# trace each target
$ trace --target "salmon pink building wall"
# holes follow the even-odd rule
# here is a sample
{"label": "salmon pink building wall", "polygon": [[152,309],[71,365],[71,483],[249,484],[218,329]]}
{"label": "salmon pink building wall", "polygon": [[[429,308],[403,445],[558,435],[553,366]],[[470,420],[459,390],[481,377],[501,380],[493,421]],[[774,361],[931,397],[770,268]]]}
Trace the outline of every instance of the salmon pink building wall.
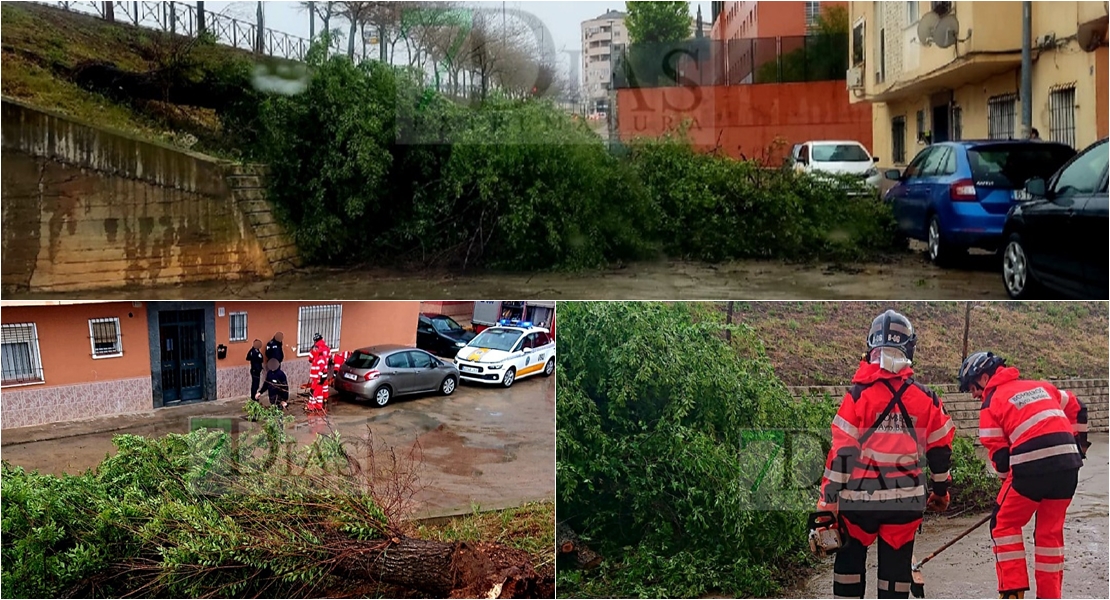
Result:
{"label": "salmon pink building wall", "polygon": [[[638,137],[655,137],[678,128],[687,120],[689,127],[687,134],[697,149],[707,151],[717,149],[734,158],[763,158],[778,164],[795,144],[811,140],[855,140],[870,149],[872,142],[872,113],[869,103],[850,104],[844,81],[638,89],[618,89],[616,110],[620,138],[625,141]],[[768,156],[765,151],[781,140],[781,144]]]}

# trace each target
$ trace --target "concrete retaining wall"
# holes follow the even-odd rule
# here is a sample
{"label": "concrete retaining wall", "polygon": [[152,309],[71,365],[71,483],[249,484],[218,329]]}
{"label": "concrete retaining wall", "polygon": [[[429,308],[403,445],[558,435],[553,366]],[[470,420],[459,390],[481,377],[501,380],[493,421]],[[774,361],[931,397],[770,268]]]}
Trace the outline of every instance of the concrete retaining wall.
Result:
{"label": "concrete retaining wall", "polygon": [[8,291],[54,292],[212,280],[273,277],[274,268],[251,219],[242,210],[228,184],[230,166],[206,156],[120,134],[4,99],[2,103],[2,210],[3,290]]}
{"label": "concrete retaining wall", "polygon": [[[1071,379],[1052,382],[1059,388],[1069,390],[1076,394],[1079,399],[1087,405],[1090,431],[1095,432],[1107,432],[1110,421],[1110,380],[1102,379]],[[971,437],[977,437],[980,402],[976,400],[969,394],[960,394],[955,384],[928,386],[940,395],[948,412],[956,423],[959,434]],[[789,386],[791,393],[798,398],[820,398],[828,395],[838,401],[847,391],[848,387],[830,386]]]}

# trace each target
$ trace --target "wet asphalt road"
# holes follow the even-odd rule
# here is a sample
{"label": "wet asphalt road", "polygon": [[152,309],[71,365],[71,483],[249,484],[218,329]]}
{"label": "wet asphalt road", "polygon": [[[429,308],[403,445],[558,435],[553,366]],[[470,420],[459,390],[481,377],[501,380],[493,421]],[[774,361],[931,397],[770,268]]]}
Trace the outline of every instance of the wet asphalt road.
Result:
{"label": "wet asphalt road", "polygon": [[[536,376],[522,380],[509,389],[464,384],[451,396],[419,396],[400,398],[382,409],[355,403],[337,403],[329,407],[327,420],[308,417],[298,409],[291,432],[300,443],[307,444],[317,435],[337,431],[347,440],[373,433],[374,448],[390,447],[403,458],[415,450],[418,479],[414,492],[414,513],[418,516],[470,511],[475,505],[491,509],[513,506],[529,501],[553,499],[555,491],[555,379]],[[144,413],[4,430],[0,447],[0,457],[16,465],[51,473],[78,473],[94,466],[113,450],[111,436],[126,433],[149,436],[188,432],[192,419],[233,418],[245,429],[255,425],[240,418],[246,398],[152,410]]]}
{"label": "wet asphalt road", "polygon": [[[1080,474],[1080,482],[1065,522],[1065,564],[1063,598],[1110,598],[1108,551],[1110,536],[1108,529],[1108,495],[1109,436],[1104,433],[1090,435],[1093,444]],[[988,525],[984,525],[922,567],[927,598],[997,598],[997,583]],[[943,517],[926,519],[922,533],[917,536],[914,552],[919,559],[924,557],[979,520],[985,512],[948,519]],[[808,598],[830,598],[832,593],[832,562],[830,558],[802,588],[793,590],[787,597]],[[1030,584],[1034,587],[1026,596],[1035,597],[1035,579],[1032,568],[1033,526],[1032,521],[1024,530]],[[867,598],[876,598],[877,551],[872,547],[869,556]]]}

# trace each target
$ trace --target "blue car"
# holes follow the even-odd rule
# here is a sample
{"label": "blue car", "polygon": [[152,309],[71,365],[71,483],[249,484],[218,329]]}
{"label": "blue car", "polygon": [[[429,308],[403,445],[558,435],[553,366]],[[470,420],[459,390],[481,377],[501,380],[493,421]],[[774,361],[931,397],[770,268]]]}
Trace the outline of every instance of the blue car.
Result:
{"label": "blue car", "polygon": [[1009,209],[1025,198],[1024,182],[1034,178],[1047,179],[1076,154],[1075,150],[1064,144],[1034,140],[985,140],[936,143],[922,150],[903,172],[888,170],[884,176],[898,183],[887,192],[885,199],[891,203],[899,231],[907,237],[927,242],[929,259],[939,265],[953,264],[966,254],[967,249],[974,248],[997,251],[1003,243],[1003,230]]}

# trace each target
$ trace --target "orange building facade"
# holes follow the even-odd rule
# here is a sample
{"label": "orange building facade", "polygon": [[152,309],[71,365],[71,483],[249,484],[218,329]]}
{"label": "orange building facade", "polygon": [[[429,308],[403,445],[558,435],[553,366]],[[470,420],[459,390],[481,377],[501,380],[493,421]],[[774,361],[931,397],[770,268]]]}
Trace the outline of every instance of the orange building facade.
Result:
{"label": "orange building facade", "polygon": [[249,364],[245,359],[254,339],[269,341],[278,330],[284,333],[285,359],[282,367],[292,382],[308,381],[308,354],[313,334],[319,332],[333,349],[349,350],[376,344],[414,345],[420,302],[287,302],[233,301],[229,302],[5,302],[3,306],[3,371],[0,425],[4,429],[91,417],[127,413],[249,395],[250,388]]}

